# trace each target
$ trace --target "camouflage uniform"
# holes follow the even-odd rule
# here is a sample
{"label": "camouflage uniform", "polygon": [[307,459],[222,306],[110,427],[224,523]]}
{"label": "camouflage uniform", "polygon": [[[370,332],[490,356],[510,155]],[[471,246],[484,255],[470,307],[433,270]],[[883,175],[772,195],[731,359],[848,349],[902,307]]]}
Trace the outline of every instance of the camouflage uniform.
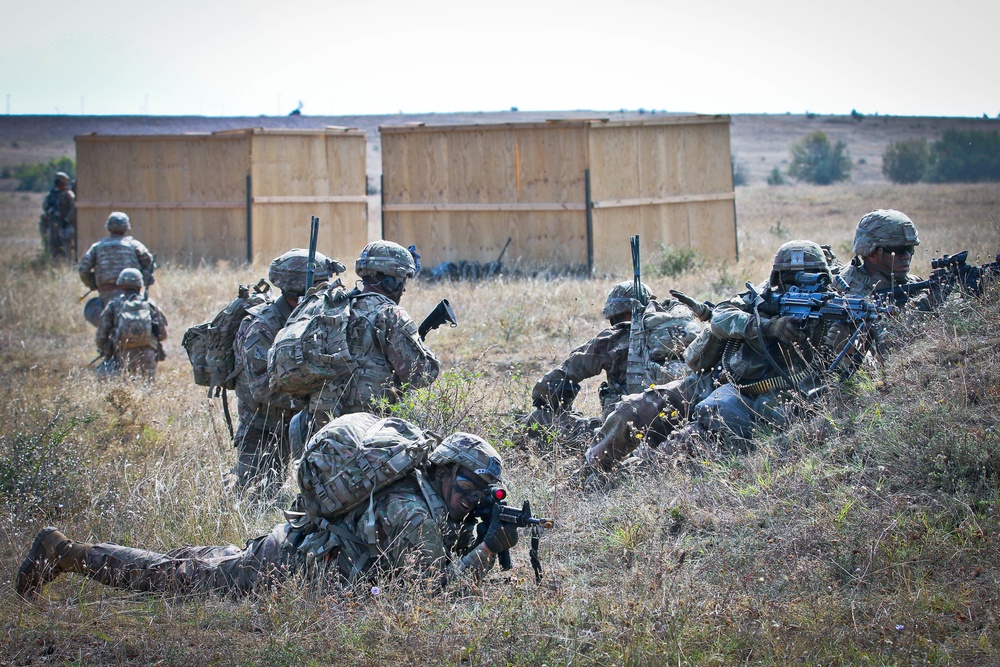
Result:
{"label": "camouflage uniform", "polygon": [[125,214],[116,212],[109,215],[108,226],[112,233],[107,237],[93,244],[84,255],[79,264],[78,271],[81,282],[90,289],[97,289],[99,296],[95,299],[90,299],[85,310],[85,316],[90,323],[96,326],[98,317],[105,306],[114,298],[125,292],[115,284],[117,279],[123,269],[134,268],[141,272],[144,285],[151,285],[153,281],[154,258],[147,248],[140,242],[126,233],[131,227]]}
{"label": "camouflage uniform", "polygon": [[[112,338],[117,322],[118,316],[124,302],[145,298],[137,291],[130,291],[111,300],[102,313],[97,328],[95,339],[98,349],[105,357],[98,371],[102,375],[114,375],[124,370],[129,376],[141,376],[149,380],[154,379],[158,361],[165,357],[162,345],[128,350],[115,350]],[[167,319],[153,303],[149,302],[153,316],[153,333],[158,342],[167,339]]]}
{"label": "camouflage uniform", "polygon": [[42,204],[43,212],[40,222],[40,230],[49,255],[54,258],[69,258],[74,251],[73,246],[76,233],[76,213],[75,194],[69,187],[69,177],[62,172],[56,174],[56,184],[47,195]]}
{"label": "camouflage uniform", "polygon": [[[796,390],[806,392],[819,386],[824,380],[816,370],[828,368],[830,351],[842,337],[832,342],[828,335],[831,326],[820,320],[811,320],[795,335],[799,338],[793,343],[771,335],[769,325],[780,318],[757,317],[749,290],[714,307],[711,320],[711,334],[726,343],[722,365],[625,398],[601,428],[597,441],[585,455],[590,466],[607,469],[634,449],[644,436],[647,445],[654,446],[670,438],[680,439],[674,428],[686,418],[694,421],[686,434],[712,432],[725,437],[749,438],[754,426],[762,419],[774,425],[782,425],[790,417]],[[780,275],[796,273],[796,269],[779,268],[779,260],[792,250],[806,248],[804,264],[800,259],[797,270],[817,269],[830,275],[821,248],[810,242],[792,241],[779,248],[771,281],[758,286],[757,293],[783,289]],[[766,380],[782,379],[791,376],[797,388],[756,385]],[[772,367],[761,345],[762,339],[770,358],[779,368]]]}
{"label": "camouflage uniform", "polygon": [[[268,534],[248,540],[242,549],[234,545],[183,547],[162,554],[106,543],[92,545],[72,542],[53,528],[42,530],[18,571],[15,591],[25,599],[36,597],[44,585],[64,572],[76,572],[110,586],[143,591],[183,593],[202,592],[245,594],[296,575],[331,583],[371,581],[405,572],[445,585],[452,578],[465,575],[480,577],[494,566],[497,552],[511,548],[517,541],[516,527],[491,521],[484,539],[477,544],[476,523],[466,508],[475,505],[471,498],[456,490],[457,479],[474,480],[481,490],[498,483],[502,468],[499,456],[488,442],[470,434],[456,433],[439,443],[427,457],[427,468],[416,470],[374,494],[372,501],[342,516],[324,520],[299,512],[288,512],[289,521],[275,526]],[[349,415],[329,425],[330,430],[339,428],[344,420],[375,420],[374,415]],[[315,438],[326,436],[322,430]]]}
{"label": "camouflage uniform", "polygon": [[418,388],[429,386],[439,375],[440,363],[432,351],[420,340],[417,326],[404,309],[387,297],[377,293],[363,293],[352,297],[350,320],[348,326],[348,347],[359,368],[346,387],[334,386],[325,387],[310,397],[309,408],[312,413],[329,412],[335,416],[362,411],[373,411],[377,403],[384,400],[394,404],[406,388]]}
{"label": "camouflage uniform", "polygon": [[297,410],[292,397],[271,390],[268,383],[267,355],[277,333],[284,326],[293,308],[283,296],[272,302],[251,308],[239,326],[234,343],[235,365],[240,371],[235,380],[235,392],[238,399],[239,423],[234,436],[234,442],[237,449],[237,461],[234,473],[238,485],[245,486],[264,472],[270,481],[283,481],[290,455],[288,432],[289,421]]}

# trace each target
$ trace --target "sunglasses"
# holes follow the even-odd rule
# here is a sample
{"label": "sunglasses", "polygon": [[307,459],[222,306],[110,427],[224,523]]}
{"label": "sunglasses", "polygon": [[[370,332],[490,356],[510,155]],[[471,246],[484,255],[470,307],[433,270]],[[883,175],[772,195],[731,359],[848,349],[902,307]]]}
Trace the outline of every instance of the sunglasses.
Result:
{"label": "sunglasses", "polygon": [[911,245],[906,245],[902,246],[888,246],[882,248],[883,252],[898,255],[907,254],[912,256],[915,248],[915,246]]}
{"label": "sunglasses", "polygon": [[478,505],[484,498],[488,490],[487,488],[479,484],[460,475],[457,475],[455,481],[453,489],[471,501],[474,504]]}

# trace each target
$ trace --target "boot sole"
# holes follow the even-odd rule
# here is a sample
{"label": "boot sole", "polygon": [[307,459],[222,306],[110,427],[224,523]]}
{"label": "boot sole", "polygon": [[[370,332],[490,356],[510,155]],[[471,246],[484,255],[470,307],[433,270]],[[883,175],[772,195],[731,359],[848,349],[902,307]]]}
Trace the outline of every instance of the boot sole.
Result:
{"label": "boot sole", "polygon": [[57,528],[49,526],[43,529],[36,537],[27,555],[18,569],[16,581],[16,593],[22,600],[30,601],[37,597],[44,585],[53,579],[51,572],[55,566],[50,566],[48,573],[38,571],[38,553],[43,543],[50,534],[57,531]]}

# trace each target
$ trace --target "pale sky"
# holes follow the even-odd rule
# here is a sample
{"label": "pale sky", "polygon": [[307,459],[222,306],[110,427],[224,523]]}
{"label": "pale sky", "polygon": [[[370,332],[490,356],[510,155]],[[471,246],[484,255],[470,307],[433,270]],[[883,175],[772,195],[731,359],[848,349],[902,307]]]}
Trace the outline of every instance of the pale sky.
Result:
{"label": "pale sky", "polygon": [[233,116],[284,115],[301,103],[306,116],[506,110],[516,106],[523,111],[643,109],[695,113],[851,113],[928,116],[999,116],[1000,77],[995,47],[1000,19],[1000,2],[976,0],[925,3],[897,0],[842,0],[820,3],[797,0],[615,0],[604,3],[563,0],[452,1],[258,0],[80,1],[54,4],[23,0],[0,0],[0,114],[121,114]]}

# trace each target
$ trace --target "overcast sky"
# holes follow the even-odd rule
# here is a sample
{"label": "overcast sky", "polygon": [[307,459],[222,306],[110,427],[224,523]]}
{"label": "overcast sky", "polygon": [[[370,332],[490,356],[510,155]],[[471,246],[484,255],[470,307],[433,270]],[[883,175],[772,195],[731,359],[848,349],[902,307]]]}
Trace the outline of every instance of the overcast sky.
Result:
{"label": "overcast sky", "polygon": [[0,114],[285,115],[301,103],[304,115],[332,115],[507,110],[639,109],[702,113],[847,113],[997,117],[1000,112],[1000,77],[996,49],[1000,2],[977,0],[924,3],[895,0],[843,0],[821,3],[798,0],[614,0],[602,3],[562,0],[449,1],[261,0],[173,0],[153,3],[113,0],[48,4],[26,0],[3,0],[0,27]]}

